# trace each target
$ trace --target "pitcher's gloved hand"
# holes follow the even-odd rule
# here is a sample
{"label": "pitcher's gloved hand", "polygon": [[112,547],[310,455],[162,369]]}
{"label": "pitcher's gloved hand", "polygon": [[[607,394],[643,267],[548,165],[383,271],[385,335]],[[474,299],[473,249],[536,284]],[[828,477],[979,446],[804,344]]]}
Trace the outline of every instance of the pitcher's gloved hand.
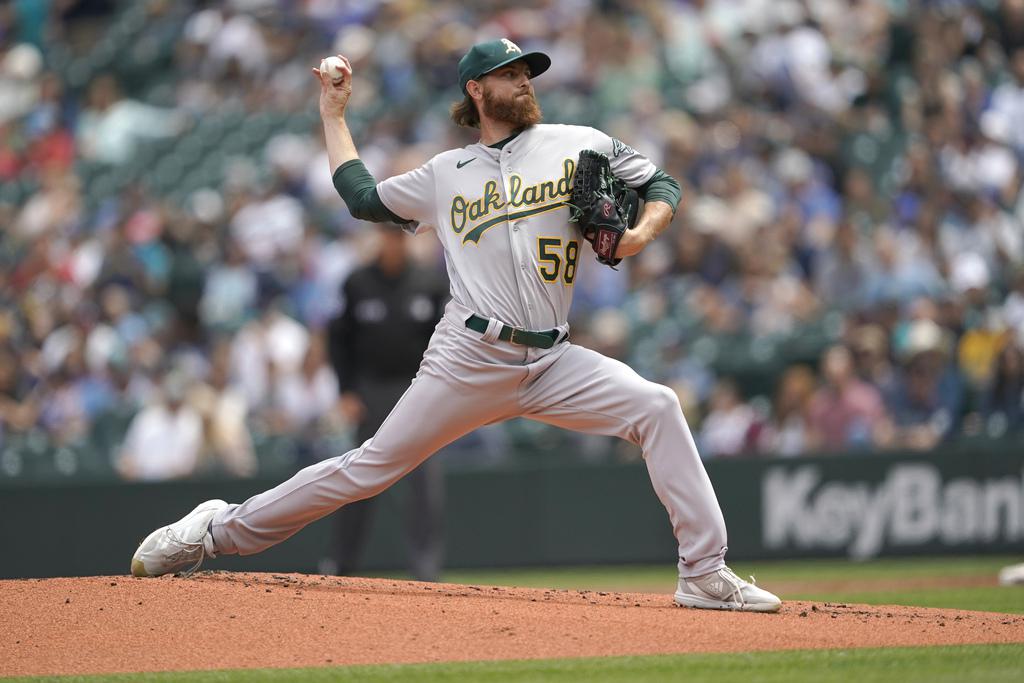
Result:
{"label": "pitcher's gloved hand", "polygon": [[636,191],[627,187],[612,174],[608,158],[603,154],[590,150],[582,150],[580,154],[573,177],[573,185],[569,202],[572,220],[579,224],[584,239],[591,243],[599,262],[613,267],[621,262],[621,258],[616,258],[615,253],[624,233],[635,225],[639,211],[639,197]]}

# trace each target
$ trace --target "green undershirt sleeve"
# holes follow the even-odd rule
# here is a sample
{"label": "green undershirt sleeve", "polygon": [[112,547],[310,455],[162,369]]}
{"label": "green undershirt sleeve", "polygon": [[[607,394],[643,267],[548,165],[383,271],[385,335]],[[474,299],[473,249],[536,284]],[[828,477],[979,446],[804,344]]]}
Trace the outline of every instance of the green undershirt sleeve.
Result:
{"label": "green undershirt sleeve", "polygon": [[389,210],[382,202],[376,189],[377,181],[359,158],[343,163],[333,174],[333,183],[340,196],[345,202],[352,216],[358,219],[374,222],[390,222],[402,224],[410,223],[410,220],[398,216]]}
{"label": "green undershirt sleeve", "polygon": [[679,183],[671,176],[659,169],[650,180],[636,189],[639,195],[645,202],[656,201],[661,201],[670,205],[674,213],[681,199],[681,189]]}

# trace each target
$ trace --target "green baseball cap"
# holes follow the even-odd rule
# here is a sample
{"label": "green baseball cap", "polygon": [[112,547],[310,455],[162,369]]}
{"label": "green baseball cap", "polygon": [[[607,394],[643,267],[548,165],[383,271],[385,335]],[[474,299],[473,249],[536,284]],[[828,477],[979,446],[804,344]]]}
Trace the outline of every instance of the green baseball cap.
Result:
{"label": "green baseball cap", "polygon": [[525,53],[511,40],[503,39],[475,44],[461,59],[458,66],[459,70],[459,79],[461,90],[465,95],[467,83],[471,80],[475,80],[492,71],[520,59],[524,60],[530,68],[532,79],[547,70],[551,64],[551,59],[545,54],[537,51]]}

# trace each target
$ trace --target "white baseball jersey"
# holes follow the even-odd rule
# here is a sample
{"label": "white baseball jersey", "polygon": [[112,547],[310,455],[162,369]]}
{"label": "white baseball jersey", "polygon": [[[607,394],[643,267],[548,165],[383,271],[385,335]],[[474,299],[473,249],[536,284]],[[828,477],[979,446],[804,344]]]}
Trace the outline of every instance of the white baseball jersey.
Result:
{"label": "white baseball jersey", "polygon": [[626,145],[591,127],[546,124],[529,127],[500,150],[478,143],[439,154],[417,169],[381,182],[376,186],[382,203],[396,215],[418,223],[417,230],[434,229],[443,245],[453,298],[482,316],[525,329],[544,330],[566,325],[577,268],[584,244],[577,226],[569,221],[568,200],[576,162],[582,149],[591,149],[608,155],[613,173],[632,188],[648,182],[657,171],[653,163]]}

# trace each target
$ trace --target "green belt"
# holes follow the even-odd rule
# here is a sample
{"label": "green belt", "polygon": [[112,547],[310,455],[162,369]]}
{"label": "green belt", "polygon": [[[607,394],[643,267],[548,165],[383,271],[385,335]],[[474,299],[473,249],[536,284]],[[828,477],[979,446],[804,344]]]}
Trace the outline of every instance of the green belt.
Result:
{"label": "green belt", "polygon": [[[555,329],[542,332],[535,332],[503,325],[498,337],[501,341],[505,341],[521,345],[546,349],[551,348],[560,335],[559,330]],[[467,319],[465,324],[467,328],[482,334],[486,332],[489,324],[488,319],[473,314]]]}

